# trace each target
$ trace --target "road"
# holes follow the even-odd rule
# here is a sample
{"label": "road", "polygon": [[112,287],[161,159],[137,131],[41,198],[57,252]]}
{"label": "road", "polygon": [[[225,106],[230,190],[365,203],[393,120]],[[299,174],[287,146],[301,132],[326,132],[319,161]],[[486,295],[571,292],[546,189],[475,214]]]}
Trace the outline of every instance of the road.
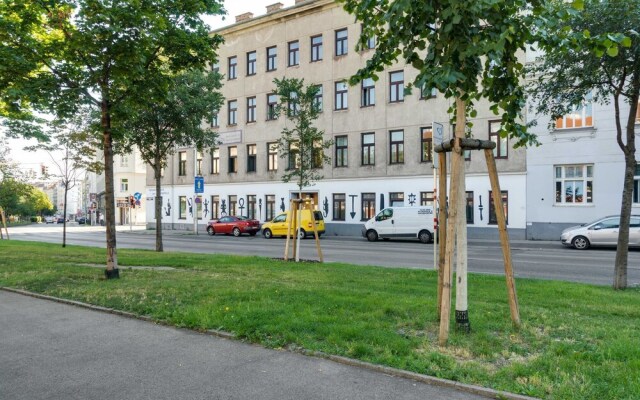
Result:
{"label": "road", "polygon": [[[603,285],[612,285],[615,249],[591,249],[582,251],[566,248],[558,242],[524,241],[512,241],[511,246],[515,277],[571,281]],[[321,243],[325,262],[343,262],[355,264],[418,269],[433,269],[433,244],[425,245],[415,241],[386,241],[370,242],[358,237],[323,237]],[[220,253],[283,257],[285,239],[267,240],[260,236],[253,237],[243,236],[239,238],[218,235],[211,237],[202,232],[198,235],[181,231],[165,231],[164,250],[200,253]],[[469,272],[503,275],[504,265],[499,241],[479,240],[470,240],[468,247]],[[62,227],[58,225],[40,225],[14,227],[9,230],[12,239],[62,243]],[[119,248],[155,249],[155,232],[136,227],[131,231],[126,227],[118,227],[117,240]],[[81,226],[70,224],[67,231],[67,244],[105,247],[104,227]],[[628,286],[640,286],[640,251],[634,249],[629,252],[628,271]],[[314,241],[307,239],[302,242],[301,258],[317,259]]]}

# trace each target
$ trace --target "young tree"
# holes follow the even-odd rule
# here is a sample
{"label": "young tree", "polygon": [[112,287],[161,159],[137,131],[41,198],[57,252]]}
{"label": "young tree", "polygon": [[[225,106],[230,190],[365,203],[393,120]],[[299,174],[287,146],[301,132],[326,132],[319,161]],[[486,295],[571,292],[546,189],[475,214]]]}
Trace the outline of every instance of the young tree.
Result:
{"label": "young tree", "polygon": [[156,236],[156,251],[163,252],[162,231],[162,218],[161,171],[166,165],[168,156],[172,154],[177,146],[195,146],[199,149],[217,146],[217,133],[203,126],[202,120],[211,121],[223,102],[223,98],[219,91],[221,85],[218,73],[192,70],[173,76],[166,77],[166,85],[157,85],[144,91],[140,96],[127,102],[117,114],[122,113],[122,123],[116,127],[123,130],[124,148],[137,147],[144,161],[153,168],[156,189],[155,204]]}
{"label": "young tree", "polygon": [[[616,141],[624,156],[625,163],[620,225],[615,262],[613,289],[623,289],[627,287],[627,270],[630,220],[636,163],[635,125],[640,93],[640,36],[637,31],[640,26],[640,0],[614,0],[610,1],[586,0],[584,12],[568,13],[567,23],[544,26],[540,32],[540,46],[545,54],[531,72],[537,77],[530,88],[538,113],[550,115],[552,128],[556,118],[568,114],[577,106],[581,106],[590,94],[594,102],[609,104],[613,101],[616,130]],[[566,8],[561,1],[552,3],[549,12],[556,15]],[[600,43],[620,41],[621,46],[609,50]],[[627,115],[621,115],[621,101],[629,104]],[[620,32],[627,36],[611,35],[610,32]]]}
{"label": "young tree", "polygon": [[[278,147],[280,154],[288,159],[288,167],[282,178],[285,183],[294,181],[298,187],[299,199],[302,199],[302,188],[313,185],[315,181],[323,179],[321,167],[325,164],[330,164],[330,157],[325,154],[325,150],[331,147],[334,141],[323,139],[324,132],[312,125],[321,112],[316,97],[320,87],[313,85],[305,86],[303,79],[288,78],[274,79],[279,102],[275,112],[284,115],[291,123],[291,127],[284,128],[278,143]],[[299,261],[299,240],[297,244],[296,261]]]}
{"label": "young tree", "polygon": [[222,14],[221,2],[217,0],[156,0],[132,2],[107,2],[83,0],[54,0],[50,1],[15,0],[0,2],[0,82],[0,111],[4,117],[19,118],[32,115],[34,111],[47,112],[62,118],[74,114],[81,105],[89,104],[100,110],[105,179],[107,258],[106,277],[118,278],[116,243],[113,168],[113,149],[114,137],[112,129],[112,110],[127,98],[138,93],[159,74],[194,68],[202,69],[215,58],[215,50],[222,39],[217,35],[210,35],[200,15]]}

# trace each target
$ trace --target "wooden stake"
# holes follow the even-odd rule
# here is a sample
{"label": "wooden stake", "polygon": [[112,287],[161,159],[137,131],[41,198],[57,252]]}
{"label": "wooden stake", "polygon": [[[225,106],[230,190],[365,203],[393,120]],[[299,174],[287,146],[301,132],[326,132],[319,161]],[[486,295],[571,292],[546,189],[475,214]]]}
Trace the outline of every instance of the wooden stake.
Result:
{"label": "wooden stake", "polygon": [[455,317],[456,329],[468,333],[470,330],[470,326],[468,313],[467,274],[468,259],[467,254],[467,232],[466,213],[462,213],[462,210],[466,210],[466,196],[465,169],[462,165],[459,177],[460,177],[458,195],[456,202],[456,206],[460,212],[457,219],[456,242],[456,298]]}
{"label": "wooden stake", "polygon": [[505,275],[508,292],[511,316],[513,324],[516,328],[520,328],[520,318],[515,283],[513,272],[509,240],[506,228],[506,220],[503,206],[501,193],[493,151],[486,148],[484,151],[491,183],[494,207],[497,220],[502,249],[505,268]]}
{"label": "wooden stake", "polygon": [[287,219],[287,234],[286,238],[285,249],[284,259],[286,262],[289,258],[289,249],[290,243],[291,229],[293,217],[293,200],[290,200],[290,208],[289,206],[290,213],[289,217]]}
{"label": "wooden stake", "polygon": [[295,198],[291,203],[295,206],[291,210],[293,222],[292,242],[293,254],[293,258],[295,261],[299,261],[299,256],[297,250],[298,233],[299,227],[299,223],[298,212],[300,203]]}
{"label": "wooden stake", "polygon": [[442,301],[442,295],[443,273],[445,261],[446,242],[447,236],[446,232],[447,230],[447,153],[443,152],[438,154],[439,164],[438,197],[438,204],[439,208],[438,213],[438,277],[437,300],[437,319],[439,322],[441,313]]}
{"label": "wooden stake", "polygon": [[319,260],[322,264],[323,260],[323,256],[320,245],[319,237],[315,221],[314,207],[313,200],[311,200],[305,203],[305,204],[310,211],[312,224],[314,235],[316,247],[318,254]]}
{"label": "wooden stake", "polygon": [[3,228],[6,233],[7,240],[10,240],[9,234],[7,226],[6,216],[2,207],[0,207],[0,239],[4,239],[3,230]]}

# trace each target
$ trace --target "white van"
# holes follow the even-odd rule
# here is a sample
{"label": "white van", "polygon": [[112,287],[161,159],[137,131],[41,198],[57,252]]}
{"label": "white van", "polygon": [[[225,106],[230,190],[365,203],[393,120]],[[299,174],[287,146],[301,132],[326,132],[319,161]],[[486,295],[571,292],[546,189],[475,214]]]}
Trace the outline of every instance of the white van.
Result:
{"label": "white van", "polygon": [[389,207],[382,210],[373,218],[367,221],[361,234],[370,241],[375,241],[379,238],[387,239],[390,238],[413,238],[418,239],[423,243],[428,243],[433,240],[434,228],[434,211],[432,206],[422,206],[420,207]]}

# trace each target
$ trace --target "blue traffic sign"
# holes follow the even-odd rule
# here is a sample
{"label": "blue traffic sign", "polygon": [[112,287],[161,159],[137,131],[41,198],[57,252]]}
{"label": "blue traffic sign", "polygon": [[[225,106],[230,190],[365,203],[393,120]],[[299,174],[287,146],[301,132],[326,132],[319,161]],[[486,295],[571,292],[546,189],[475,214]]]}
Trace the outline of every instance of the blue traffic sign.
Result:
{"label": "blue traffic sign", "polygon": [[197,193],[203,193],[204,191],[204,178],[202,177],[195,177],[195,182],[194,180],[195,186],[194,192]]}
{"label": "blue traffic sign", "polygon": [[142,195],[140,192],[135,192],[133,196],[136,201],[139,201],[141,199]]}

